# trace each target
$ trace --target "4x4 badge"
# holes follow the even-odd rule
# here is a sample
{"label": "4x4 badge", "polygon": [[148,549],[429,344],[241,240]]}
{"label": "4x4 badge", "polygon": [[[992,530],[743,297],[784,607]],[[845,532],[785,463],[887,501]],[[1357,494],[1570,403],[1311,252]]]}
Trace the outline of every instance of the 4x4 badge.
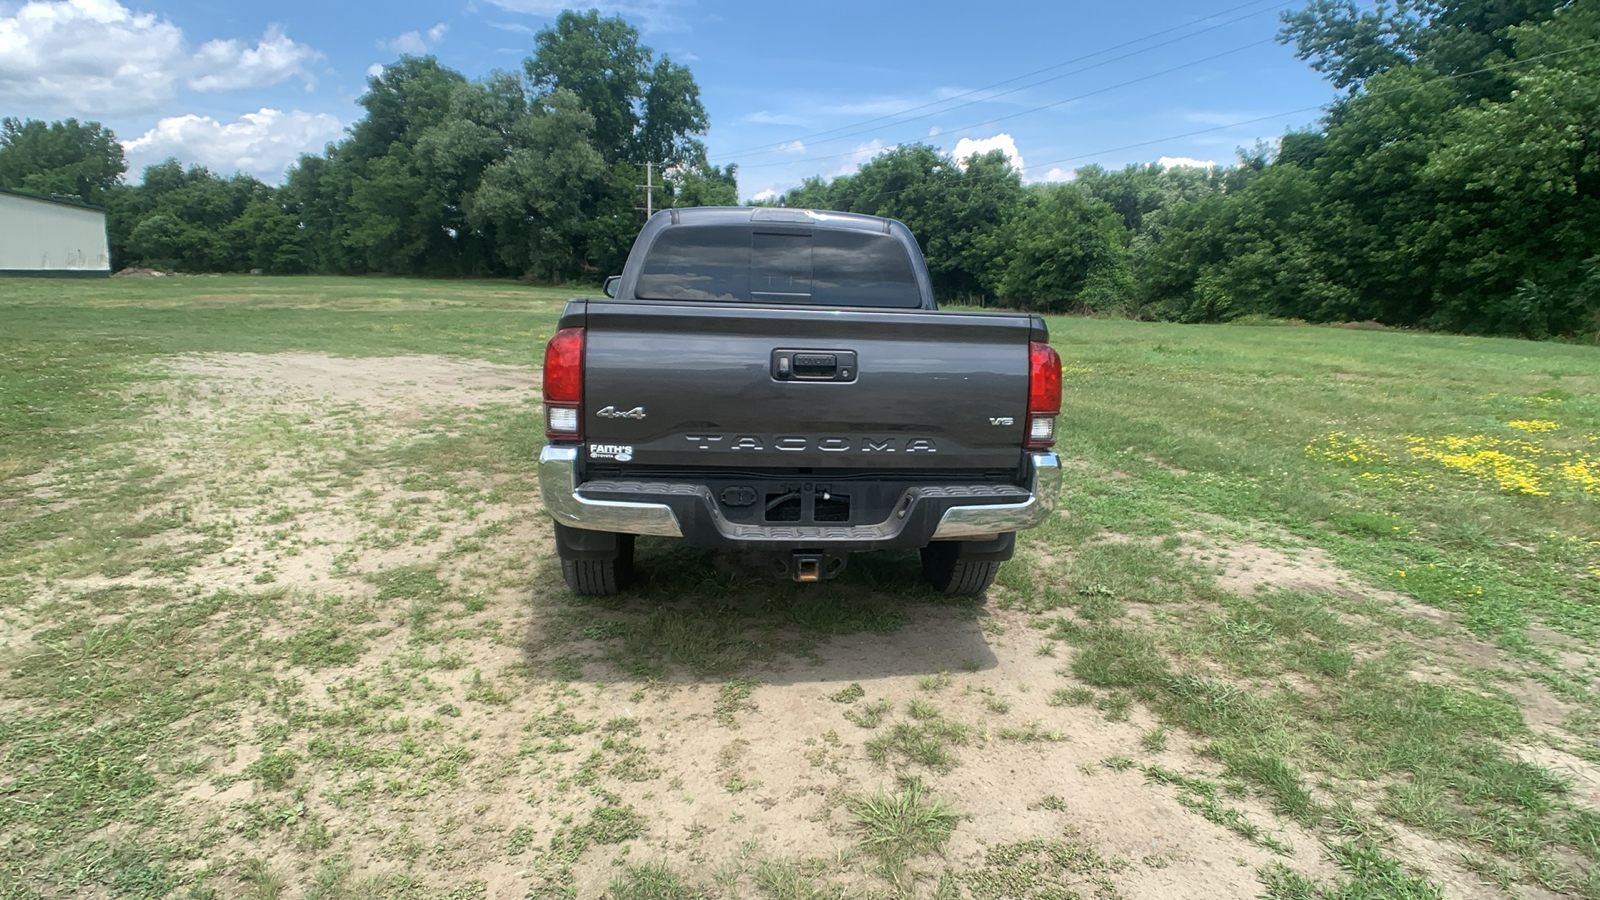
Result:
{"label": "4x4 badge", "polygon": [[620,411],[609,405],[597,411],[596,415],[601,418],[613,419],[628,418],[639,420],[646,418],[645,407],[639,406],[626,411]]}

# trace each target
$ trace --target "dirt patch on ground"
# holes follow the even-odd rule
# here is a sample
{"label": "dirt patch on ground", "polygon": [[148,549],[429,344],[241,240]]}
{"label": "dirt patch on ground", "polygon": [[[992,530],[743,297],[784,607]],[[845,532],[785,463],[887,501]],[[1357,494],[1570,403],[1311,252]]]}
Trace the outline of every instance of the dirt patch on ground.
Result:
{"label": "dirt patch on ground", "polygon": [[1226,539],[1194,532],[1181,533],[1189,559],[1210,571],[1220,588],[1247,597],[1261,590],[1288,589],[1314,593],[1329,593],[1347,596],[1359,596],[1371,593],[1370,589],[1359,584],[1352,575],[1337,565],[1326,552],[1314,547],[1283,548]]}
{"label": "dirt patch on ground", "polygon": [[273,402],[315,398],[356,405],[371,412],[431,406],[469,407],[538,397],[539,372],[522,367],[432,356],[345,358],[313,353],[215,353],[177,358],[169,364],[175,373],[195,377],[203,391],[229,393],[240,401],[265,400]]}

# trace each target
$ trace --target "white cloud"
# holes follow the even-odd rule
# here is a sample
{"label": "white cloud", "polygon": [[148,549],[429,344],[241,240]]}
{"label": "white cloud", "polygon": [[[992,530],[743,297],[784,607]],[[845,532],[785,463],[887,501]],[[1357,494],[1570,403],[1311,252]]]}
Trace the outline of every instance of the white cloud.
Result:
{"label": "white cloud", "polygon": [[1021,171],[1026,167],[1011,134],[1002,132],[990,138],[976,139],[963,138],[958,141],[952,153],[958,164],[963,164],[972,155],[982,155],[997,149],[1003,151],[1014,169]]}
{"label": "white cloud", "polygon": [[202,45],[194,56],[196,73],[187,80],[190,87],[199,91],[217,91],[268,86],[298,74],[305,79],[308,89],[314,86],[314,79],[305,66],[321,56],[318,52],[287,37],[280,26],[272,24],[254,48],[236,40],[212,40]]}
{"label": "white cloud", "polygon": [[439,23],[424,32],[415,30],[405,32],[390,40],[377,42],[378,48],[400,54],[421,55],[441,43],[449,27],[447,23]]}
{"label": "white cloud", "polygon": [[799,139],[783,143],[774,148],[774,152],[783,153],[804,154],[807,152],[804,143]]}
{"label": "white cloud", "polygon": [[774,124],[779,125],[802,126],[809,124],[807,119],[785,114],[775,113],[764,109],[745,114],[740,121],[758,124]]}
{"label": "white cloud", "polygon": [[880,154],[897,148],[897,144],[885,144],[876,138],[866,143],[859,144],[848,154],[843,163],[826,176],[831,178],[854,173],[864,164]]}
{"label": "white cloud", "polygon": [[389,41],[380,41],[378,45],[380,49],[384,49],[403,54],[421,54],[426,52],[427,47],[418,31],[408,31]]}
{"label": "white cloud", "polygon": [[935,137],[943,133],[943,127],[934,124],[929,130],[926,137]]}
{"label": "white cloud", "polygon": [[279,26],[272,26],[254,46],[238,40],[211,40],[190,54],[181,28],[152,14],[135,12],[115,0],[34,0],[19,7],[0,6],[0,101],[59,114],[135,113],[152,110],[171,98],[180,82],[198,91],[267,86],[297,75],[312,82],[306,65],[321,54],[288,38]]}
{"label": "white cloud", "polygon": [[510,32],[525,34],[535,34],[537,30],[530,26],[520,23],[488,23],[494,28]]}
{"label": "white cloud", "polygon": [[1075,179],[1075,171],[1065,169],[1058,167],[1052,167],[1046,174],[1042,180],[1046,182],[1068,182]]}
{"label": "white cloud", "polygon": [[[689,26],[673,9],[684,4],[685,0],[596,0],[581,5],[586,8],[597,8],[604,16],[620,16],[646,32],[689,31]],[[570,0],[490,0],[493,5],[506,10],[546,18],[556,18],[562,11],[574,7]]]}
{"label": "white cloud", "polygon": [[752,195],[749,199],[760,202],[775,199],[780,196],[780,192],[774,189],[769,188]]}
{"label": "white cloud", "polygon": [[1200,160],[1188,157],[1175,157],[1161,156],[1158,161],[1158,165],[1167,168],[1181,167],[1186,168],[1198,168],[1213,169],[1218,164],[1212,160]]}
{"label": "white cloud", "polygon": [[366,72],[369,77],[377,77],[383,73],[384,65],[380,63],[374,63],[367,68]]}
{"label": "white cloud", "polygon": [[146,166],[173,156],[185,163],[198,163],[220,173],[246,172],[272,184],[281,180],[286,169],[304,152],[319,152],[327,142],[337,139],[342,133],[341,121],[330,115],[265,108],[242,116],[236,122],[222,123],[208,116],[188,115],[164,118],[142,136],[122,143],[132,172],[139,172]]}

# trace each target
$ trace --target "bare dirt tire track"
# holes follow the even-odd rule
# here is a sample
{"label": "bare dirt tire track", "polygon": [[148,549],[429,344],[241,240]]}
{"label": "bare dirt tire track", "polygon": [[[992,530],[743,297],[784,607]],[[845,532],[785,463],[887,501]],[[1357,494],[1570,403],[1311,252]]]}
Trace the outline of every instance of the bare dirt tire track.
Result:
{"label": "bare dirt tire track", "polygon": [[194,377],[203,388],[226,390],[238,397],[277,400],[322,397],[341,403],[352,403],[372,412],[425,408],[430,406],[465,407],[538,396],[539,369],[434,356],[370,357],[341,357],[318,353],[291,352],[270,354],[242,353],[197,354],[175,358],[166,364],[177,374]]}

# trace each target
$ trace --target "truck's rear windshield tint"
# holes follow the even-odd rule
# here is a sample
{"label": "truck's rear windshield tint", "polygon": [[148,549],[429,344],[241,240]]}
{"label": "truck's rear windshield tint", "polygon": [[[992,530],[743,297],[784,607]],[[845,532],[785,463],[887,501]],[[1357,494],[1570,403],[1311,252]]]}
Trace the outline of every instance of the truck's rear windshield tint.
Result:
{"label": "truck's rear windshield tint", "polygon": [[745,226],[707,226],[668,227],[654,242],[644,262],[635,293],[640,299],[812,304],[843,307],[848,306],[914,308],[921,305],[921,296],[907,251],[895,238],[884,234],[823,228],[762,231]]}

